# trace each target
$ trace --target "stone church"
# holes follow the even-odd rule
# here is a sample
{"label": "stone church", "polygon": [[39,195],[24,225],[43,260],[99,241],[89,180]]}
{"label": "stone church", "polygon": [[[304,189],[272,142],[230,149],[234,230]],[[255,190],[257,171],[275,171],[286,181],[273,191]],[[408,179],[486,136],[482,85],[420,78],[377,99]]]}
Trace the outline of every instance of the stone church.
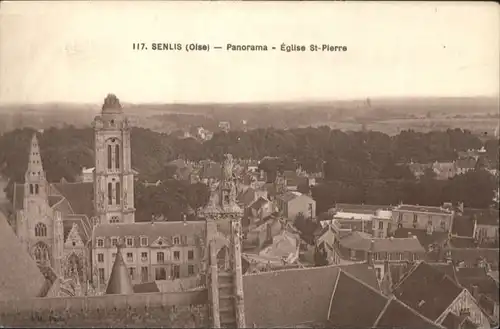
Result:
{"label": "stone church", "polygon": [[80,284],[87,284],[92,278],[91,263],[92,233],[95,226],[101,224],[134,223],[134,180],[131,166],[130,133],[128,121],[124,115],[118,99],[113,95],[108,95],[104,102],[101,113],[95,119],[93,123],[95,134],[95,169],[93,182],[61,183],[49,183],[44,172],[37,135],[33,135],[29,152],[29,161],[24,183],[14,185],[13,205],[15,213],[15,231],[23,246],[40,266],[49,266],[62,280],[69,279]]}

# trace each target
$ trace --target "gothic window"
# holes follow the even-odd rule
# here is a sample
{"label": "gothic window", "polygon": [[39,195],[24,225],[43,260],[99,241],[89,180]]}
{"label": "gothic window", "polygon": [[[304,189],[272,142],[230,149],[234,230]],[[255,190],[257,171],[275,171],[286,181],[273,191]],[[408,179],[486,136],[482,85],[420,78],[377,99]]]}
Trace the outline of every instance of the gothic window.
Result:
{"label": "gothic window", "polygon": [[112,169],[112,146],[110,145],[108,145],[107,152],[107,165],[108,169]]}
{"label": "gothic window", "polygon": [[112,198],[113,194],[112,187],[112,183],[110,183],[112,182],[108,183],[108,204],[111,205],[112,205]]}
{"label": "gothic window", "polygon": [[34,188],[33,184],[29,184],[30,194],[34,194]]}
{"label": "gothic window", "polygon": [[115,168],[118,169],[120,168],[120,147],[119,145],[115,145]]}
{"label": "gothic window", "polygon": [[35,184],[35,194],[38,195],[39,193],[39,185],[37,184]]}
{"label": "gothic window", "polygon": [[120,182],[117,182],[116,185],[116,191],[115,189],[116,197],[116,203],[118,206],[121,202],[121,189]]}
{"label": "gothic window", "polygon": [[35,227],[35,236],[38,237],[43,237],[47,236],[47,229],[46,225],[42,223],[37,223]]}
{"label": "gothic window", "polygon": [[35,246],[33,254],[36,261],[36,262],[41,263],[47,262],[49,259],[49,253],[48,248],[46,244],[40,242]]}

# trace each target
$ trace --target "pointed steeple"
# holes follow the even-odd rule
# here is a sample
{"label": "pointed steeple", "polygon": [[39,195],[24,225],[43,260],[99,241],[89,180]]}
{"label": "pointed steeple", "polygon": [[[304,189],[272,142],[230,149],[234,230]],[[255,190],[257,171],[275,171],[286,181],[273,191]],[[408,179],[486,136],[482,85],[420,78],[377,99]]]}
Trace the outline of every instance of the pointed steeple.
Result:
{"label": "pointed steeple", "polygon": [[45,180],[45,173],[43,170],[43,166],[40,153],[40,149],[37,137],[36,131],[33,135],[31,142],[30,149],[28,167],[26,173],[26,181],[33,181],[31,182],[41,181]]}
{"label": "pointed steeple", "polygon": [[117,251],[115,261],[111,272],[106,291],[106,294],[133,294],[133,286],[123,258],[121,250],[122,246],[117,244]]}

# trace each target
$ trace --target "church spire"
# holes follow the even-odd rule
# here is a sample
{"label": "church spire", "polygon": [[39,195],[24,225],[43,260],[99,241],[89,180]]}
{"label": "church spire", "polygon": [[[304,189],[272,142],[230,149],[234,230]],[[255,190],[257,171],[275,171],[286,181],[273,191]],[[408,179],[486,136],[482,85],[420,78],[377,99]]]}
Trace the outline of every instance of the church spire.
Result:
{"label": "church spire", "polygon": [[122,255],[122,246],[117,244],[117,251],[115,261],[111,272],[106,291],[106,294],[133,294],[133,286]]}
{"label": "church spire", "polygon": [[45,180],[45,174],[43,170],[43,167],[41,158],[39,145],[37,137],[37,133],[35,132],[32,137],[30,148],[28,167],[26,173],[26,181],[40,181]]}

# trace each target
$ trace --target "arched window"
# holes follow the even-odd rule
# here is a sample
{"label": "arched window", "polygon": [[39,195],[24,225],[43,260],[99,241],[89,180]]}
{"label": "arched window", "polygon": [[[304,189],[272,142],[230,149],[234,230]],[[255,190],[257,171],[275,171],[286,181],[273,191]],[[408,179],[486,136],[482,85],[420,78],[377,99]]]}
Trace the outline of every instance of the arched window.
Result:
{"label": "arched window", "polygon": [[43,237],[47,236],[47,228],[45,224],[41,223],[37,223],[35,227],[35,236],[38,237]]}
{"label": "arched window", "polygon": [[107,165],[108,169],[112,169],[112,146],[110,145],[108,145],[107,150]]}
{"label": "arched window", "polygon": [[47,245],[41,242],[40,242],[35,245],[33,252],[33,255],[37,263],[44,263],[49,261],[49,251]]}
{"label": "arched window", "polygon": [[117,182],[116,185],[116,191],[115,189],[116,197],[116,204],[119,205],[120,205],[121,199],[121,187],[120,182]]}
{"label": "arched window", "polygon": [[35,184],[35,194],[37,194],[38,196],[39,192],[39,185],[37,184]]}
{"label": "arched window", "polygon": [[112,199],[113,193],[112,189],[113,185],[112,187],[113,184],[111,182],[109,183],[108,184],[108,204],[111,205],[112,205]]}
{"label": "arched window", "polygon": [[118,145],[115,145],[115,168],[118,169],[120,168],[120,145],[116,144]]}

